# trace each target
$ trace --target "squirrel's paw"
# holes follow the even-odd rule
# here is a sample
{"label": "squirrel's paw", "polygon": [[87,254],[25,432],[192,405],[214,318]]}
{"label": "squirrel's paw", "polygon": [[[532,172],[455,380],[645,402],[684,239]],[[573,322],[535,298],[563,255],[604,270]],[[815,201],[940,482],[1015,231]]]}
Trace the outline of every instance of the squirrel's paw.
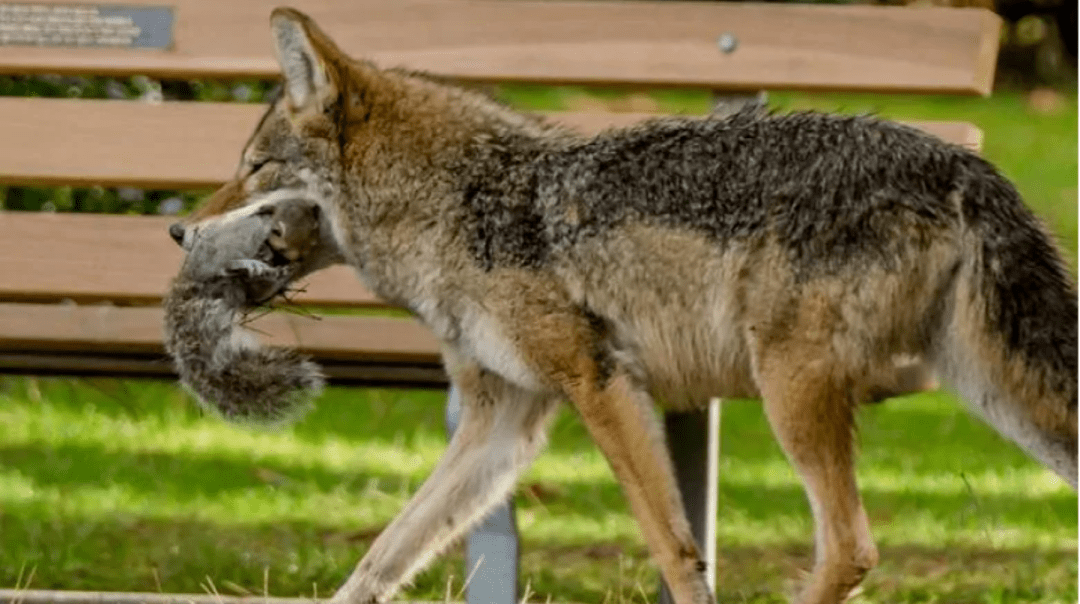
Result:
{"label": "squirrel's paw", "polygon": [[277,276],[280,270],[260,260],[247,258],[242,258],[229,261],[225,265],[224,272],[225,276],[233,277],[241,279],[256,279],[260,280],[271,279]]}
{"label": "squirrel's paw", "polygon": [[227,262],[224,269],[224,276],[240,281],[247,292],[248,301],[257,304],[262,303],[281,293],[287,286],[293,276],[293,267],[287,266],[272,266],[260,260],[247,258],[241,258]]}

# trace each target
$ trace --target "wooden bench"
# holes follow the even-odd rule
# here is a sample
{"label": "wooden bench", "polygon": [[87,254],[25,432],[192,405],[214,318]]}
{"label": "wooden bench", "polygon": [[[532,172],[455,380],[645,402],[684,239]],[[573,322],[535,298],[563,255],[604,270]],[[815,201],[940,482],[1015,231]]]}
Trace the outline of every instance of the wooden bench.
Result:
{"label": "wooden bench", "polygon": [[[293,4],[312,15],[348,52],[388,66],[400,64],[445,75],[467,84],[490,85],[511,82],[619,87],[623,89],[694,88],[737,97],[765,90],[847,91],[989,95],[997,49],[999,20],[987,10],[966,9],[668,2],[567,2],[488,0],[297,0]],[[166,234],[167,217],[0,213],[0,254],[11,260],[0,265],[0,372],[169,378],[174,376],[162,348],[160,298],[182,255]],[[241,148],[265,108],[254,104],[22,98],[0,98],[0,185],[197,189],[216,186],[231,176]],[[0,55],[0,74],[139,75],[165,79],[278,77],[267,26],[270,9],[282,0],[175,0],[171,4],[171,39],[165,48],[95,48],[4,46]],[[272,342],[296,346],[314,355],[334,382],[361,385],[445,387],[435,340],[405,316],[331,315],[318,320],[278,313],[258,323]],[[692,521],[710,560],[714,560],[715,491],[718,409],[714,403],[708,415],[668,416],[668,428],[680,446],[673,451]],[[312,276],[297,302],[306,306],[367,309],[385,306],[362,288],[347,269],[337,267]],[[513,601],[516,543],[500,544],[507,565],[491,556],[470,583],[468,599],[477,602]],[[633,122],[645,115],[564,111],[549,116],[588,133]],[[915,125],[957,144],[979,147],[982,133],[968,123],[920,122]],[[513,513],[505,509],[479,531],[472,544],[512,537]],[[71,0],[37,1],[38,5],[71,5]]]}

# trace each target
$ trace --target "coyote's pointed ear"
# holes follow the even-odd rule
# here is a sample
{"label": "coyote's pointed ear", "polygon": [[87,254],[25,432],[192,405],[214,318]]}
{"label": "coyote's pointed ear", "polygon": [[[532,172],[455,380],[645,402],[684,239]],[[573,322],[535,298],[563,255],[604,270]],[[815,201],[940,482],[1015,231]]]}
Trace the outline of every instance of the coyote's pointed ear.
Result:
{"label": "coyote's pointed ear", "polygon": [[308,16],[294,9],[279,6],[271,13],[271,24],[277,58],[282,69],[285,92],[290,110],[295,114],[308,114],[323,111],[337,95],[338,91],[325,53],[336,51],[329,39]]}

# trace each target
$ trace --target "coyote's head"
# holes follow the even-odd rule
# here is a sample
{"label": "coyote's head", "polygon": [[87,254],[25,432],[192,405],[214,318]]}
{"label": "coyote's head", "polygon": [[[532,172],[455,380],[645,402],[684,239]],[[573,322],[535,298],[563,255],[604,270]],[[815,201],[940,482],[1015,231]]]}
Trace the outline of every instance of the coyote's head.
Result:
{"label": "coyote's head", "polygon": [[320,200],[332,196],[341,185],[342,141],[344,132],[355,117],[343,83],[349,79],[343,72],[361,71],[365,68],[348,60],[325,34],[305,15],[289,8],[278,8],[272,12],[271,21],[275,48],[283,73],[284,85],[241,152],[239,165],[233,178],[202,203],[189,218],[170,227],[170,235],[186,249],[190,249],[200,225],[236,210],[269,201],[284,194]]}
{"label": "coyote's head", "polygon": [[454,171],[463,149],[492,129],[530,127],[530,121],[481,95],[402,68],[382,70],[370,63],[348,57],[307,15],[290,8],[276,8],[271,15],[272,38],[283,77],[282,88],[243,149],[235,176],[202,204],[189,218],[170,227],[170,235],[188,250],[201,225],[232,212],[248,212],[282,197],[313,199],[328,215],[342,249],[349,249],[361,235],[352,231],[394,215],[424,213],[422,207],[447,193],[446,173]]}

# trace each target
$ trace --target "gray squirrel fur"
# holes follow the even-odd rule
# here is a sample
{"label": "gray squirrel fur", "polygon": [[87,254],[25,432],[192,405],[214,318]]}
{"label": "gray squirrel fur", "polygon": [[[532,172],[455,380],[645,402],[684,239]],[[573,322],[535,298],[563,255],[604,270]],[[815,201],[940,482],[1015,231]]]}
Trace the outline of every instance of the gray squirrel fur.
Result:
{"label": "gray squirrel fur", "polygon": [[165,299],[165,349],[172,358],[182,383],[194,394],[203,407],[233,421],[273,424],[290,420],[308,409],[324,388],[325,380],[319,367],[305,355],[291,349],[263,346],[241,323],[246,312],[283,293],[292,281],[330,262],[334,255],[325,244],[326,232],[318,205],[302,199],[290,198],[258,205],[251,211],[238,212],[237,218],[201,228],[186,246],[189,252]]}

